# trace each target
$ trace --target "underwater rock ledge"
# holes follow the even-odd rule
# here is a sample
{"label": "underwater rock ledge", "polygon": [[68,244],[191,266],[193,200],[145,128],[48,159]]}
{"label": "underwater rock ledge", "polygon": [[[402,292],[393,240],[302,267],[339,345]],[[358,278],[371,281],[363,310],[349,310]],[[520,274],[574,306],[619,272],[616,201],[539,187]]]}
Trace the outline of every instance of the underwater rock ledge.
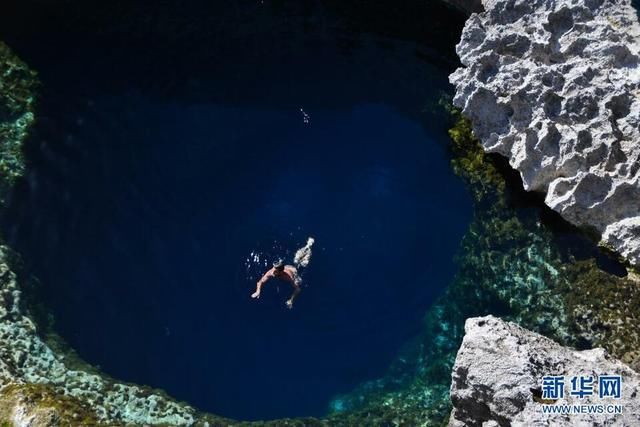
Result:
{"label": "underwater rock ledge", "polygon": [[577,376],[622,375],[621,398],[600,400],[597,395],[580,398],[565,393],[565,398],[560,403],[583,405],[604,403],[622,405],[623,413],[614,415],[598,414],[585,414],[577,415],[582,426],[611,425],[640,425],[640,375],[624,364],[612,358],[601,347],[591,350],[577,351],[562,346],[547,338],[495,317],[488,316],[468,319],[465,324],[465,335],[453,368],[451,391],[451,399],[454,406],[449,422],[450,427],[481,425],[544,425],[563,426],[576,425],[576,419],[564,414],[544,414],[541,409],[545,405],[553,405],[554,401],[542,401],[541,396],[541,386],[543,375]]}
{"label": "underwater rock ledge", "polygon": [[454,102],[472,122],[474,132],[487,152],[495,152],[507,157],[511,166],[520,172],[525,189],[546,194],[545,203],[571,223],[599,236],[602,244],[616,251],[635,267],[640,266],[640,144],[640,49],[640,25],[630,0],[560,0],[552,2],[541,0],[482,0],[485,12],[474,14],[467,20],[457,51],[463,65],[449,77],[456,88]]}
{"label": "underwater rock ledge", "polygon": [[36,74],[25,64],[13,55],[6,44],[0,41],[0,206],[4,206],[10,190],[16,179],[24,173],[24,161],[22,153],[22,145],[34,120],[34,115],[33,111],[35,100],[34,92],[37,85]]}

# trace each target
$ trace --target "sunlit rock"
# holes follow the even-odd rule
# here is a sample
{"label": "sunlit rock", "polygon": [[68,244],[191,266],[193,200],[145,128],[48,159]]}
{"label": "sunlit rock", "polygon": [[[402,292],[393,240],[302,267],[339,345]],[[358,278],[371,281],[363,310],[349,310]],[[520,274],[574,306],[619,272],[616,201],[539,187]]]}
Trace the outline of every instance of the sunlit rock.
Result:
{"label": "sunlit rock", "polygon": [[[451,399],[454,406],[449,423],[450,426],[509,425],[523,426],[542,425],[564,426],[575,425],[591,426],[600,425],[640,425],[640,375],[621,362],[612,358],[602,349],[579,351],[564,347],[549,339],[513,324],[491,316],[467,319],[465,326],[465,336],[458,352],[452,374]],[[563,405],[621,405],[622,414],[563,414],[545,413],[542,408]],[[564,385],[564,397],[553,400],[543,398],[542,386],[543,377],[551,375],[563,377]],[[600,375],[621,376],[620,398],[606,397],[600,399],[598,387]],[[590,375],[594,380],[593,394],[582,397],[571,395],[571,378]]]}
{"label": "sunlit rock", "polygon": [[555,2],[536,0],[483,0],[486,12],[472,15],[466,23],[457,51],[463,65],[449,77],[456,88],[454,103],[472,120],[474,131],[487,151],[507,156],[512,167],[520,172],[525,189],[546,194],[545,203],[575,225],[594,230],[601,235],[604,243],[624,256],[630,263],[638,265],[640,254],[640,148],[640,136],[640,26],[630,1],[598,0],[580,1],[562,0]]}

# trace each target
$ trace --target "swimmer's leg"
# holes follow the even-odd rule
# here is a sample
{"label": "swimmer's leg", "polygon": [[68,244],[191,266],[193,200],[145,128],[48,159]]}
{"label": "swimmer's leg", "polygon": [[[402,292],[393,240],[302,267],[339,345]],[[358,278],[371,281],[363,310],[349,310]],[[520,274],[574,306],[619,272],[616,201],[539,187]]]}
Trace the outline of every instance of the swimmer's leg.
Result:
{"label": "swimmer's leg", "polygon": [[299,285],[298,284],[294,284],[294,290],[289,300],[286,301],[286,304],[289,309],[291,309],[293,305],[293,303],[298,294],[301,292],[301,289]]}
{"label": "swimmer's leg", "polygon": [[305,246],[297,250],[294,259],[294,263],[297,268],[307,267],[311,258],[312,253],[311,249],[315,241],[313,237],[309,237]]}

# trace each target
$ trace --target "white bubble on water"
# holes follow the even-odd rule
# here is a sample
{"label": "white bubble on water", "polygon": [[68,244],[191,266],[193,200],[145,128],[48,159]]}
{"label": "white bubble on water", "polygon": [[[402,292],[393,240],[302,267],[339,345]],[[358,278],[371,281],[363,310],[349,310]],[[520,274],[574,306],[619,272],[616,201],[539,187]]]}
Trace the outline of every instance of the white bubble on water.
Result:
{"label": "white bubble on water", "polygon": [[316,239],[309,237],[305,246],[297,250],[294,257],[294,264],[298,267],[307,267],[311,259],[312,251],[311,249]]}
{"label": "white bubble on water", "polygon": [[306,113],[302,107],[300,107],[300,111],[302,115],[304,125],[305,124],[310,124],[310,116],[307,112]]}

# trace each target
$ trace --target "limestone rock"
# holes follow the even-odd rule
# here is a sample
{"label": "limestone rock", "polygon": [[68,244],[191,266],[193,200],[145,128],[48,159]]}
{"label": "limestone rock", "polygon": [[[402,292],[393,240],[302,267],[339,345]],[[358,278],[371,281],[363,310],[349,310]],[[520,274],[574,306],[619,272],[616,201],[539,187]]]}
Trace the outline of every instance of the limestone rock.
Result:
{"label": "limestone rock", "polygon": [[631,263],[637,266],[640,260],[640,105],[640,25],[630,0],[483,0],[484,12],[472,15],[466,23],[457,51],[463,65],[449,77],[456,88],[454,102],[473,123],[473,129],[486,151],[506,155],[512,167],[519,170],[525,189],[546,194],[545,203],[575,225],[594,230],[602,236],[603,242],[624,256]]}
{"label": "limestone rock", "polygon": [[[545,425],[561,426],[578,425],[588,426],[603,425],[640,426],[640,375],[623,363],[612,358],[602,349],[579,351],[564,347],[547,338],[492,316],[467,319],[465,326],[465,336],[457,355],[452,374],[451,397],[454,408],[449,422],[449,426],[488,426],[507,425],[522,426]],[[543,406],[558,406],[563,404],[576,405],[604,404],[622,405],[622,414],[559,414],[543,413]],[[553,401],[541,401],[542,380],[545,375],[565,376],[566,389],[564,398]],[[598,377],[605,374],[622,376],[621,399],[601,398],[597,395]],[[595,385],[594,395],[581,398],[570,395],[571,385],[570,379],[574,376],[593,376]]]}
{"label": "limestone rock", "polygon": [[640,217],[632,217],[617,222],[608,226],[603,234],[602,239],[605,244],[609,247],[618,248],[622,256],[629,260],[633,265],[640,265],[640,251],[637,250],[638,244],[637,240],[640,235]]}

